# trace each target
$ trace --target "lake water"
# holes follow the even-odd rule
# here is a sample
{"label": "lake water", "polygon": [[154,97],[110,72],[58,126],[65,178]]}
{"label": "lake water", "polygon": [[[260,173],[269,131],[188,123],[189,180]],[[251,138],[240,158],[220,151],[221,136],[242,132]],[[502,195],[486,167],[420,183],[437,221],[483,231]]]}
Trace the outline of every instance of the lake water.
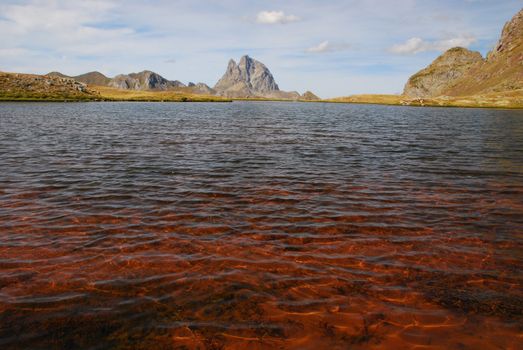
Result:
{"label": "lake water", "polygon": [[235,103],[226,104],[100,103],[74,104],[0,103],[0,348],[5,349],[125,349],[224,348],[363,349],[367,348],[514,349],[521,345],[523,325],[523,111],[419,108],[311,103]]}

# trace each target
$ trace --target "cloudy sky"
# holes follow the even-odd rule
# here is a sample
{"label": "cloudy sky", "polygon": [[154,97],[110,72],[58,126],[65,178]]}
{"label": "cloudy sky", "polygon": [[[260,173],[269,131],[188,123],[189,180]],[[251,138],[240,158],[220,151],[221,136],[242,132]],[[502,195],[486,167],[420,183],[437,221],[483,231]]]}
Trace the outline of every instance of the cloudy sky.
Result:
{"label": "cloudy sky", "polygon": [[150,69],[172,80],[204,82],[212,86],[222,75],[230,58],[238,59],[245,53],[265,63],[270,69],[283,90],[312,90],[323,98],[360,93],[396,93],[401,91],[404,83],[409,76],[429,63],[443,51],[454,46],[464,46],[485,54],[495,45],[503,26],[522,6],[521,0],[292,0],[285,1],[229,0],[212,1],[208,0],[0,0],[0,71],[43,73],[56,70],[71,75],[97,70],[109,76]]}

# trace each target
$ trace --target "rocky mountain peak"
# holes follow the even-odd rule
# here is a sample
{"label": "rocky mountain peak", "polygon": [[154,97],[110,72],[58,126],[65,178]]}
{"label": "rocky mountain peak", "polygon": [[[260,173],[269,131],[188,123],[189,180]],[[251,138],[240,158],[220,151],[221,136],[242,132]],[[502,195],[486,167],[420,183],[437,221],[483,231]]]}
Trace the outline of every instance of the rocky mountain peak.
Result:
{"label": "rocky mountain peak", "polygon": [[234,97],[247,97],[262,96],[275,91],[280,91],[272,74],[264,64],[246,55],[240,58],[238,65],[232,58],[229,62],[225,73],[222,78],[218,81],[214,88],[220,95]]}
{"label": "rocky mountain peak", "polygon": [[448,50],[437,58],[430,66],[442,66],[444,65],[451,66],[474,63],[482,61],[483,59],[482,55],[476,51],[472,51],[462,47],[455,47]]}

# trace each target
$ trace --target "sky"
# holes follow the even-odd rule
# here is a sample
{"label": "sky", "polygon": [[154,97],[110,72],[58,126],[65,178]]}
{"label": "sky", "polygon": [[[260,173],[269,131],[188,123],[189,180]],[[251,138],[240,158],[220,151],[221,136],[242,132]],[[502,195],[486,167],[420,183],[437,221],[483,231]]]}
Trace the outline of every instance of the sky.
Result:
{"label": "sky", "polygon": [[51,71],[59,71],[68,75],[77,75],[97,70],[111,77],[119,74],[152,70],[171,80],[203,82],[213,86],[225,71],[229,59],[238,60],[246,54],[264,63],[271,71],[282,90],[304,92],[309,89],[323,98],[363,93],[400,93],[408,77],[425,66],[447,49],[458,45],[486,54],[497,42],[504,24],[523,7],[521,0],[290,0],[286,1],[192,0],[0,0],[0,71],[44,74]]}

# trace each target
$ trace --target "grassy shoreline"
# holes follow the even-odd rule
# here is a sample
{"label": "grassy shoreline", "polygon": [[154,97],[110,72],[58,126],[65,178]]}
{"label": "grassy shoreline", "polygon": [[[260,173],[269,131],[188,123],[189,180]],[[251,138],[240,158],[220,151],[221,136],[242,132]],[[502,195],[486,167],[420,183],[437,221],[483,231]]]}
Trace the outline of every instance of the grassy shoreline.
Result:
{"label": "grassy shoreline", "polygon": [[457,101],[450,101],[433,99],[420,101],[416,100],[406,102],[388,102],[370,99],[366,100],[356,99],[330,99],[309,101],[307,100],[298,100],[247,98],[236,98],[230,99],[211,96],[201,96],[189,97],[184,95],[172,97],[159,97],[155,98],[147,97],[117,98],[105,97],[105,96],[90,98],[67,98],[27,97],[12,97],[0,96],[0,102],[45,102],[60,103],[83,102],[149,102],[182,103],[186,102],[207,103],[211,102],[222,103],[228,103],[236,101],[241,102],[289,102],[314,103],[353,104],[385,105],[388,106],[413,107],[429,107],[452,108],[470,108],[493,109],[507,109],[516,110],[523,109],[523,102],[519,101],[514,102],[510,102],[506,104],[493,102],[475,103],[467,101],[463,102]]}
{"label": "grassy shoreline", "polygon": [[523,109],[523,89],[510,91],[486,93],[481,95],[463,96],[444,96],[433,98],[413,98],[400,95],[366,94],[319,100],[294,100],[271,98],[227,98],[219,96],[194,94],[183,90],[159,91],[123,90],[105,86],[78,86],[78,83],[68,79],[53,78],[51,85],[44,77],[33,75],[1,73],[0,77],[3,83],[4,88],[0,90],[0,102],[155,102],[231,102],[236,101],[259,102],[312,102],[358,104],[371,104],[397,106],[428,107],[483,108],[508,109]]}
{"label": "grassy shoreline", "polygon": [[356,95],[345,97],[323,100],[324,102],[335,103],[372,104],[423,107],[485,108],[510,109],[523,109],[523,90],[513,90],[515,91],[495,92],[480,95],[464,96],[444,96],[433,98],[411,98],[401,95]]}

